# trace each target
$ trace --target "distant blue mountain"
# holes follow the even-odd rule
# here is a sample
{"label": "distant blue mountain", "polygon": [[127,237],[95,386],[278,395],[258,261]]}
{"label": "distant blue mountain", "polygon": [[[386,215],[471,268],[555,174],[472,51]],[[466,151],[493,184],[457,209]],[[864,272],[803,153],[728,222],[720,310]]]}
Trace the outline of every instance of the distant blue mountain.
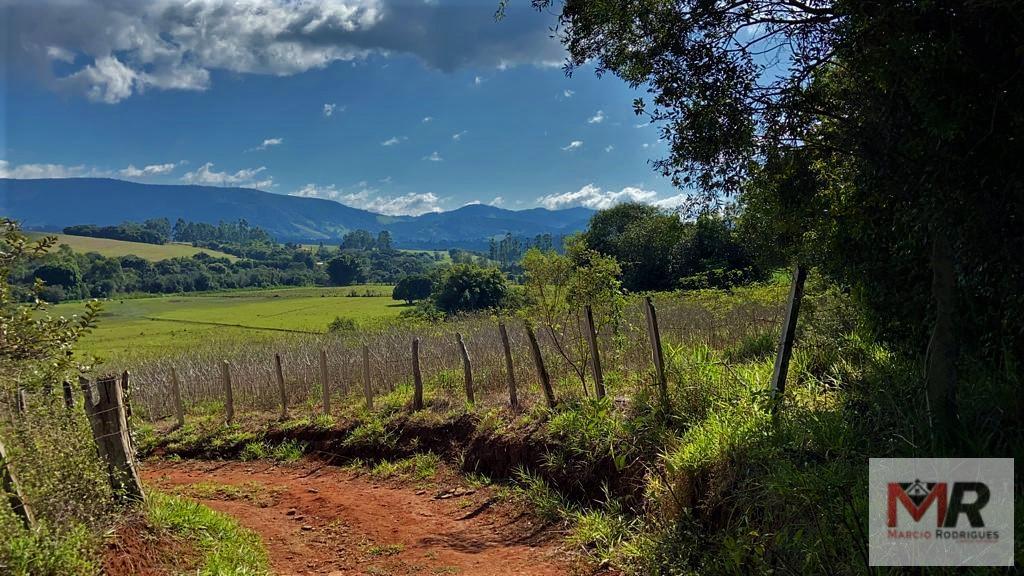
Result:
{"label": "distant blue mountain", "polygon": [[486,247],[489,240],[507,234],[532,237],[538,234],[565,235],[585,229],[593,211],[584,207],[559,210],[535,209],[516,211],[485,205],[469,205],[452,211],[426,214],[416,217],[391,217],[351,207],[329,200],[282,195],[252,189],[181,185],[158,185],[97,178],[68,178],[64,179],[0,179],[0,215],[20,220],[26,229],[57,230],[76,224],[109,225],[152,218],[166,217],[173,222],[178,218],[200,222],[234,221],[241,218],[266,230],[280,241],[335,242],[350,230],[361,229],[378,232],[387,228],[398,246],[413,248]]}

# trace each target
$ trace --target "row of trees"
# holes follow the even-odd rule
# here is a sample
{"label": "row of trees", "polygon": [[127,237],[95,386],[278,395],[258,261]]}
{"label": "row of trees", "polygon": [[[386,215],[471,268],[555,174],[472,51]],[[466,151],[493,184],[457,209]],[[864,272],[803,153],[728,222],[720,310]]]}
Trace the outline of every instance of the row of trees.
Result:
{"label": "row of trees", "polygon": [[171,229],[169,221],[165,218],[147,220],[142,223],[125,222],[121,224],[112,226],[80,225],[68,226],[63,229],[63,233],[70,235],[110,239],[155,244],[165,244],[171,240]]}
{"label": "row of trees", "polygon": [[197,245],[213,242],[224,244],[233,244],[244,245],[252,243],[275,243],[271,235],[261,228],[251,225],[243,218],[235,222],[228,222],[220,221],[217,225],[201,222],[191,222],[178,218],[173,228],[173,239],[178,242],[193,243]]}

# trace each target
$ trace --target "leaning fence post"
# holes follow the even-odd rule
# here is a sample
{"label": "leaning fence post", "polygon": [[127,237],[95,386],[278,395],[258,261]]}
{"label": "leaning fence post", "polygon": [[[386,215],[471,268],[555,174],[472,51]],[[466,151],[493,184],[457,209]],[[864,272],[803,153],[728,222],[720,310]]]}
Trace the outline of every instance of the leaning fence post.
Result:
{"label": "leaning fence post", "polygon": [[122,389],[117,377],[113,376],[98,380],[97,385],[99,393],[98,399],[94,404],[88,381],[83,385],[84,405],[91,427],[99,456],[107,463],[108,478],[117,498],[124,500],[133,500],[140,501],[144,499],[144,492],[136,469],[130,441]]}
{"label": "leaning fence post", "polygon": [[655,368],[655,373],[659,390],[663,404],[667,405],[668,401],[668,392],[664,364],[664,359],[656,313],[651,297],[647,296],[644,300],[644,306],[647,324],[647,329],[650,341],[652,353],[652,358]]}
{"label": "leaning fence post", "polygon": [[806,275],[806,269],[800,265],[796,265],[793,271],[792,283],[781,333],[779,347],[775,361],[771,385],[771,395],[777,400],[772,409],[775,411],[784,393],[789,363],[791,358],[800,306],[803,294]]}
{"label": "leaning fence post", "polygon": [[232,424],[234,417],[234,409],[233,394],[230,367],[230,362],[225,360],[222,364],[222,377],[225,394],[226,422],[228,425]]}
{"label": "leaning fence post", "polygon": [[548,407],[553,409],[556,405],[556,401],[550,381],[549,375],[546,369],[537,338],[531,325],[527,322],[526,327],[526,331],[530,346],[532,355]]}
{"label": "leaning fence post", "polygon": [[330,398],[330,394],[329,375],[326,350],[321,348],[319,356],[319,362],[321,386],[323,409],[325,415],[330,415],[331,411]]}
{"label": "leaning fence post", "polygon": [[461,333],[456,332],[456,336],[460,354],[463,362],[465,387],[467,401],[471,404],[475,403],[473,375],[471,361],[469,354]]}
{"label": "leaning fence post", "polygon": [[586,304],[585,309],[586,337],[590,351],[592,372],[595,380],[595,394],[598,399],[603,398],[605,394],[603,375],[600,360],[596,331],[594,324],[592,307]]}
{"label": "leaning fence post", "polygon": [[367,409],[373,409],[373,395],[371,383],[371,378],[369,354],[369,346],[364,344],[362,348],[363,378],[363,383],[366,405]]}
{"label": "leaning fence post", "polygon": [[274,359],[275,369],[275,375],[278,387],[281,405],[281,411],[280,420],[284,421],[288,419],[287,393],[283,373],[281,358],[279,353],[275,353]]}
{"label": "leaning fence post", "polygon": [[418,336],[412,340],[412,351],[413,369],[414,385],[413,410],[423,410],[423,387],[419,356],[419,346],[420,342]]}
{"label": "leaning fence post", "polygon": [[499,332],[501,337],[504,354],[507,375],[510,405],[512,409],[518,409],[519,405],[517,394],[516,384],[513,361],[509,340],[505,324],[501,321],[498,326]]}
{"label": "leaning fence post", "polygon": [[71,383],[67,381],[63,381],[63,391],[65,407],[70,410],[74,408],[74,398]]}
{"label": "leaning fence post", "polygon": [[0,488],[7,494],[11,509],[21,518],[27,528],[32,529],[35,525],[35,519],[33,511],[24,496],[19,482],[9,460],[8,454],[2,440],[0,440]]}
{"label": "leaning fence post", "polygon": [[180,383],[176,369],[173,365],[171,368],[171,381],[172,399],[174,406],[176,419],[178,428],[184,427],[185,423],[184,410],[180,387]]}
{"label": "leaning fence post", "polygon": [[16,404],[16,408],[17,414],[22,415],[26,412],[27,408],[27,393],[24,389],[19,387],[16,391],[15,396]]}

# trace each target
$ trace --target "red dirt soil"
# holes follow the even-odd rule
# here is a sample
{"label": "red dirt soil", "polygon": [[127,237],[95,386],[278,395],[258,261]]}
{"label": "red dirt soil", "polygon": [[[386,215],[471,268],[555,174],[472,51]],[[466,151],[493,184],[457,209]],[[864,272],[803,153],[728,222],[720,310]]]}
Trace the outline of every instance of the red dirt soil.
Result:
{"label": "red dirt soil", "polygon": [[148,462],[142,467],[143,478],[149,486],[190,496],[189,486],[199,484],[232,485],[259,496],[219,498],[199,489],[192,496],[207,506],[235,517],[241,524],[260,535],[269,553],[273,572],[282,575],[408,575],[429,574],[550,576],[574,573],[568,558],[557,546],[557,536],[529,516],[498,502],[487,489],[450,494],[434,484],[429,487],[374,481],[366,475],[313,462],[281,465],[265,462]]}

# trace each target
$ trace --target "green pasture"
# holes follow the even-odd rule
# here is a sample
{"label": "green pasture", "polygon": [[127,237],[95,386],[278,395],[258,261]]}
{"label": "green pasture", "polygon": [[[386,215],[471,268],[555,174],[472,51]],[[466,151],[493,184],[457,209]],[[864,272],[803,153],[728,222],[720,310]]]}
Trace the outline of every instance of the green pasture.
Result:
{"label": "green pasture", "polygon": [[36,238],[44,236],[57,236],[58,244],[68,244],[75,252],[82,253],[95,252],[107,257],[119,257],[129,255],[134,255],[147,260],[156,261],[177,257],[190,257],[199,253],[206,253],[214,257],[227,258],[233,261],[238,257],[218,251],[194,247],[190,244],[172,243],[162,245],[98,238],[60,234],[31,234]]}
{"label": "green pasture", "polygon": [[[192,295],[179,295],[104,301],[98,327],[83,339],[79,347],[81,352],[107,359],[117,356],[153,356],[184,351],[214,340],[269,340],[287,333],[323,333],[335,317],[348,318],[365,325],[397,317],[404,304],[391,299],[391,286],[368,286],[300,288],[242,291]],[[84,311],[84,303],[68,303],[49,307],[47,314],[67,317]]]}

